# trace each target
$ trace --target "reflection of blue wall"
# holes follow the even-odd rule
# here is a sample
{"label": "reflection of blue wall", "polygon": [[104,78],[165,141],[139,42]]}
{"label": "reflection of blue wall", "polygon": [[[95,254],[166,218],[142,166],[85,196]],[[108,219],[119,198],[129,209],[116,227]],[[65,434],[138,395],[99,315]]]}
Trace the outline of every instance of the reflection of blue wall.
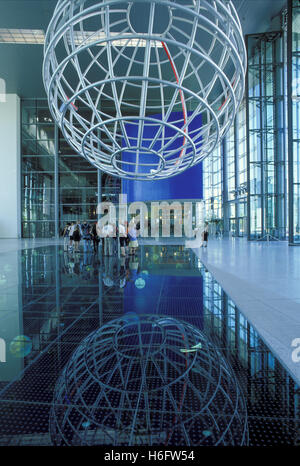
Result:
{"label": "reflection of blue wall", "polygon": [[[198,326],[199,329],[203,328],[203,299],[201,295],[203,294],[203,282],[202,277],[174,276],[149,275],[133,274],[132,278],[133,282],[128,282],[124,290],[124,313],[133,312],[137,314],[157,314],[168,315],[178,319],[182,319]],[[137,289],[133,281],[140,276],[147,282],[143,289]],[[186,291],[186,296],[180,291],[176,292],[176,290],[181,290]],[[162,286],[162,279],[164,282],[163,291],[161,294]],[[189,299],[182,299],[185,297]]]}
{"label": "reflection of blue wall", "polygon": [[[124,179],[122,181],[122,193],[127,195],[127,202],[175,199],[203,199],[203,186],[202,163],[196,166],[189,169],[177,176],[157,181],[135,181]],[[150,139],[154,137],[160,125],[154,126],[147,126],[145,123],[143,135],[143,138],[149,138],[149,141],[144,139],[143,145],[147,147],[150,143]],[[128,124],[126,130],[131,144],[134,145],[137,134],[137,126]],[[201,128],[202,122],[201,115],[197,115],[191,122],[188,127],[188,132]],[[157,161],[157,156],[148,153],[144,155],[141,151],[140,156],[140,160],[145,160],[149,163]],[[179,156],[183,139],[179,136],[169,148],[172,149],[178,149],[177,157]],[[171,123],[176,120],[182,117],[182,113],[173,111],[168,121]],[[124,168],[129,172],[126,162],[130,160],[131,155],[124,150],[122,158],[124,162]],[[166,133],[167,138],[174,135],[174,130],[167,128]],[[152,118],[160,120],[162,115],[152,115]],[[159,143],[156,143],[154,149],[159,150]],[[178,122],[174,124],[178,127]]]}

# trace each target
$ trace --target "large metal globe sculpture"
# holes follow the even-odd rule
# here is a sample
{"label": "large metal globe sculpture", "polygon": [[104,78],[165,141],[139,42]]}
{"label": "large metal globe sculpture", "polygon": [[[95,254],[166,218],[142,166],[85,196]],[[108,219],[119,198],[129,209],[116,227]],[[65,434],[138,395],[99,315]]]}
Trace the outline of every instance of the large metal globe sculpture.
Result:
{"label": "large metal globe sculpture", "polygon": [[133,313],[129,313],[122,318],[114,320],[92,333],[79,345],[57,381],[50,416],[50,432],[53,445],[112,445],[116,446],[147,445],[244,445],[248,444],[247,414],[245,402],[236,378],[231,368],[219,351],[203,333],[193,326],[173,318],[156,316],[139,316]]}
{"label": "large metal globe sculpture", "polygon": [[241,27],[237,13],[231,1],[227,0],[59,0],[48,28],[45,42],[43,76],[51,112],[69,144],[96,167],[110,174],[130,179],[154,180],[173,176],[198,163],[214,149],[231,126],[244,93],[244,83],[246,64],[246,54]]}

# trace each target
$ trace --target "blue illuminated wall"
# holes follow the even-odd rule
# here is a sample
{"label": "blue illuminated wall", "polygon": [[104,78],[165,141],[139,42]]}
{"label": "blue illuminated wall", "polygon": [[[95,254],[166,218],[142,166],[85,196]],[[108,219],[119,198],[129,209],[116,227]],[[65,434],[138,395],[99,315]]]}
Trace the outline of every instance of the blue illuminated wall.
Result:
{"label": "blue illuminated wall", "polygon": [[[122,181],[122,193],[127,195],[127,202],[142,201],[148,201],[176,199],[203,199],[203,182],[202,163],[199,163],[198,165],[187,170],[181,174],[170,178],[156,181],[135,181],[124,179]],[[201,115],[197,115],[189,124],[188,131],[192,131],[201,127],[202,123]],[[158,127],[145,125],[143,135],[145,139],[154,137]],[[135,139],[137,135],[137,126],[132,125],[125,128],[128,135]],[[179,153],[181,148],[178,144],[183,144],[179,137],[169,148],[178,149]],[[179,112],[172,112],[169,123],[180,118]],[[130,155],[123,151],[123,161],[129,160]],[[168,136],[172,136],[172,129],[167,128]],[[161,115],[152,115],[153,118],[161,119]],[[147,160],[152,158],[147,153]],[[160,148],[156,147],[157,151]]]}

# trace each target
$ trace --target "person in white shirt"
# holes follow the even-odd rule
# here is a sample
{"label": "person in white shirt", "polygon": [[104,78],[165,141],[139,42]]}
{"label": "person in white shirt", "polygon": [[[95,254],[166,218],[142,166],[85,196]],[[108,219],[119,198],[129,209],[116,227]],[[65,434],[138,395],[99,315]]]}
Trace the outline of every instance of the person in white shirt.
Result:
{"label": "person in white shirt", "polygon": [[121,223],[119,223],[119,234],[120,248],[121,256],[126,256],[125,248],[126,246],[127,235],[125,226]]}
{"label": "person in white shirt", "polygon": [[73,235],[76,225],[74,222],[72,222],[69,230],[69,240],[70,238],[69,247],[71,251],[73,247]]}
{"label": "person in white shirt", "polygon": [[104,239],[104,255],[112,256],[113,254],[113,239],[114,229],[111,223],[107,223],[109,224],[103,226],[102,231],[102,235],[101,235]]}
{"label": "person in white shirt", "polygon": [[64,229],[63,231],[64,245],[64,251],[67,251],[68,249],[68,242],[70,241],[69,237],[70,223],[67,223],[67,224]]}
{"label": "person in white shirt", "polygon": [[129,244],[130,251],[129,253],[130,255],[134,255],[138,247],[138,243],[137,236],[138,234],[136,226],[134,221],[131,221],[129,225],[128,232],[128,236],[130,241]]}

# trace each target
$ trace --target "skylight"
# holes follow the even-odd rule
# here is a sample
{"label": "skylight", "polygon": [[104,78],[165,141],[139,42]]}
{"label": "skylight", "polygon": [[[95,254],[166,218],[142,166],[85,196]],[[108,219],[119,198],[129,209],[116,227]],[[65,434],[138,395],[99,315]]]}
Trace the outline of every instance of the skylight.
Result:
{"label": "skylight", "polygon": [[43,30],[26,29],[10,29],[0,28],[0,43],[21,44],[36,44],[43,45],[45,38],[45,34]]}
{"label": "skylight", "polygon": [[[45,39],[45,33],[43,30],[25,29],[8,29],[0,28],[0,43],[15,44],[31,44],[44,45]],[[96,41],[104,39],[106,37],[104,31],[74,31],[73,34],[75,45],[86,45],[91,44]],[[127,34],[122,34],[122,39],[117,39],[112,41],[112,45],[118,47],[126,46],[129,47],[146,47],[146,39],[132,38],[130,34],[126,38]],[[151,41],[151,46],[155,45],[158,47],[162,47],[161,41]],[[121,33],[111,32],[111,37],[117,36]],[[98,45],[101,46],[106,46],[106,42],[104,41]],[[71,42],[71,37],[69,33],[68,41]]]}

